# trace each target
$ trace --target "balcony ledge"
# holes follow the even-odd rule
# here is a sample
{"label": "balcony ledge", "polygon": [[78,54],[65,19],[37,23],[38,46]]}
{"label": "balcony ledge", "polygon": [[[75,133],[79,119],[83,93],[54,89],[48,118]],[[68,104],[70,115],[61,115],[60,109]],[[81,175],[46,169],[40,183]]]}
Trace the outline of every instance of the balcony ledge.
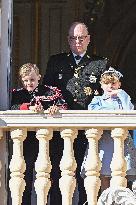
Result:
{"label": "balcony ledge", "polygon": [[75,128],[81,129],[91,127],[116,128],[114,127],[126,127],[129,129],[134,129],[136,126],[136,111],[105,111],[99,111],[75,110],[62,110],[58,113],[52,116],[49,116],[48,111],[46,111],[39,113],[34,112],[30,111],[10,110],[6,110],[8,111],[0,111],[0,124],[1,128],[22,127],[32,127],[30,128],[39,127],[39,128],[46,127],[50,127],[54,128],[59,127],[63,128],[64,127],[77,127]]}

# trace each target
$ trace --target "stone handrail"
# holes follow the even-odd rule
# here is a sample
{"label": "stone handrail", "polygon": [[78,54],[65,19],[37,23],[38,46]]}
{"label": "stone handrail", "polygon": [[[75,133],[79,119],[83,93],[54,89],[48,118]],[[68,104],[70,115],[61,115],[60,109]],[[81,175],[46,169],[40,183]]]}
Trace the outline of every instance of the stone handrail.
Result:
{"label": "stone handrail", "polygon": [[[126,187],[126,163],[124,159],[124,141],[127,136],[128,130],[132,130],[136,128],[136,111],[119,111],[121,112],[113,111],[107,111],[105,112],[101,111],[97,112],[91,111],[64,111],[60,111],[60,112],[53,116],[49,116],[47,111],[39,113],[28,111],[0,111],[0,138],[4,138],[6,131],[10,131],[11,137],[13,141],[13,153],[10,165],[10,176],[9,185],[11,192],[12,204],[17,205],[21,205],[22,197],[25,187],[24,173],[26,168],[23,153],[23,142],[27,136],[27,131],[33,130],[36,131],[36,136],[39,141],[39,152],[35,167],[36,173],[35,188],[37,195],[37,205],[45,205],[47,201],[47,196],[51,185],[50,178],[51,164],[49,156],[49,142],[52,138],[54,130],[60,131],[61,136],[64,141],[64,146],[63,155],[60,163],[61,177],[59,181],[61,193],[62,193],[62,205],[71,205],[73,193],[76,185],[76,180],[74,175],[77,165],[74,156],[73,144],[74,140],[77,136],[78,130],[84,130],[89,143],[88,154],[85,165],[86,176],[84,183],[87,195],[88,205],[97,205],[97,197],[101,182],[99,177],[100,173],[101,164],[98,153],[98,141],[101,137],[103,130],[107,129],[111,129],[112,136],[114,140],[115,150],[113,159],[111,163],[112,174],[111,185],[112,187],[119,186]],[[5,166],[2,163],[2,167],[0,166],[1,175]],[[0,205],[7,205],[4,198]],[[0,191],[4,188],[2,183]],[[93,154],[93,160],[91,159]]]}

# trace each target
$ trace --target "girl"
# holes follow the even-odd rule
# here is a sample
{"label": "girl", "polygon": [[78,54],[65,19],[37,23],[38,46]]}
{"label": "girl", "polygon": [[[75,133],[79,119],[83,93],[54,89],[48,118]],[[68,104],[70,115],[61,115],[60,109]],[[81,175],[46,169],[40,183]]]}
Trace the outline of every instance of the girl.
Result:
{"label": "girl", "polygon": [[[103,90],[103,95],[101,96],[95,96],[92,100],[88,107],[89,110],[130,110],[135,108],[131,102],[131,98],[130,97],[124,90],[120,89],[121,84],[120,79],[120,78],[124,76],[119,72],[114,69],[114,68],[110,67],[109,70],[105,71],[101,76],[100,83]],[[103,133],[102,137],[99,141],[99,155],[102,162],[101,175],[101,192],[110,186],[110,181],[111,171],[110,166],[112,159],[112,158],[114,151],[114,145],[113,140],[111,137],[111,132],[107,130]],[[128,137],[125,141],[125,158],[127,162],[127,173],[128,181],[133,179],[135,178],[136,170],[136,152],[134,144],[130,135],[130,133]],[[86,158],[85,156],[85,158],[82,167],[82,169],[81,174],[84,175],[84,169],[83,169]],[[87,152],[86,150],[86,154],[87,156]]]}

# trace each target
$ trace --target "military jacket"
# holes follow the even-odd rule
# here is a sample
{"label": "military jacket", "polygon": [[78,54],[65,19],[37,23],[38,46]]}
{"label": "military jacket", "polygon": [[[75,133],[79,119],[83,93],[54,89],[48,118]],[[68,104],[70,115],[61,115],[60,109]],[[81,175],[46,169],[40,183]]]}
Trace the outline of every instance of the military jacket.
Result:
{"label": "military jacket", "polygon": [[72,53],[61,53],[63,54],[58,54],[50,57],[47,67],[46,73],[43,79],[43,83],[49,85],[56,86],[62,90],[62,93],[67,103],[68,103],[69,109],[87,109],[88,105],[91,101],[94,96],[95,95],[99,95],[101,94],[101,90],[99,82],[101,74],[104,70],[106,70],[107,59],[95,57],[91,57],[87,54],[85,54],[81,60],[78,65],[76,63]]}
{"label": "military jacket", "polygon": [[15,89],[12,92],[11,109],[17,109],[28,110],[30,105],[31,106],[32,106],[36,104],[42,104],[44,110],[48,109],[49,107],[53,105],[57,105],[61,109],[67,109],[67,105],[64,99],[63,98],[62,94],[58,88],[56,87],[49,86],[45,85],[39,85],[32,91],[28,92],[25,88]]}

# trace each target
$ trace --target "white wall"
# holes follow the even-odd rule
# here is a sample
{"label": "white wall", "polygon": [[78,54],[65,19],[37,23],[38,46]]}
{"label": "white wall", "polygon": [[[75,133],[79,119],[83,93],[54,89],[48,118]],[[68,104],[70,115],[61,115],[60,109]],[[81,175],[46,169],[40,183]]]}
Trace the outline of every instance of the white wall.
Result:
{"label": "white wall", "polygon": [[0,73],[0,110],[5,110],[8,108],[9,102],[9,91],[10,77],[9,79],[10,73],[10,36],[11,14],[11,8],[12,0],[2,0],[1,7],[2,12],[1,13],[1,50]]}

